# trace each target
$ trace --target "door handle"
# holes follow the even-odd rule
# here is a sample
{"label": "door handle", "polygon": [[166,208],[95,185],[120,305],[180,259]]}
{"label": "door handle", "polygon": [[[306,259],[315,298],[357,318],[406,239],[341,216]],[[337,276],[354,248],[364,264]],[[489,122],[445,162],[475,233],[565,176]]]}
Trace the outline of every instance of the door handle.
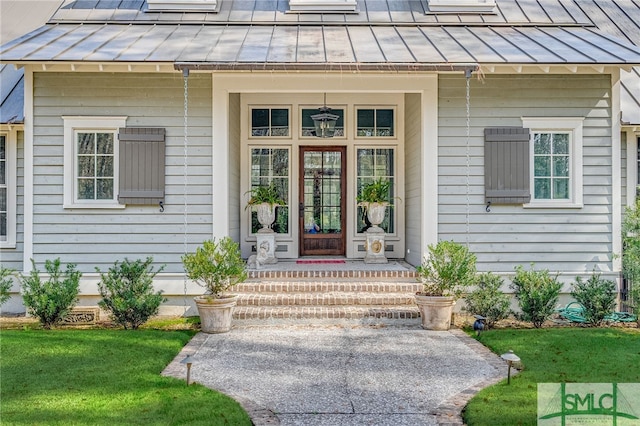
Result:
{"label": "door handle", "polygon": [[304,217],[304,204],[305,203],[301,202],[299,204],[299,217],[302,218]]}

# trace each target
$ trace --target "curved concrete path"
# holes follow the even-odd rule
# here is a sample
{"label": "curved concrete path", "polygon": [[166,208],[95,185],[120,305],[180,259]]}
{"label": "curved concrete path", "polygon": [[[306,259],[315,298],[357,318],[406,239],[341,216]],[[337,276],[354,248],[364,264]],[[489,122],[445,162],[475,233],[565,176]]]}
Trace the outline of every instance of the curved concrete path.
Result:
{"label": "curved concrete path", "polygon": [[179,362],[188,354],[194,355],[191,380],[227,394],[240,402],[249,413],[255,425],[302,425],[306,426],[369,425],[422,425],[461,424],[460,411],[471,397],[480,389],[506,377],[506,367],[502,361],[483,346],[459,330],[444,332],[427,331],[413,325],[391,326],[308,326],[280,325],[233,328],[231,332],[217,335],[197,334],[162,374],[182,379],[186,378],[186,366]]}

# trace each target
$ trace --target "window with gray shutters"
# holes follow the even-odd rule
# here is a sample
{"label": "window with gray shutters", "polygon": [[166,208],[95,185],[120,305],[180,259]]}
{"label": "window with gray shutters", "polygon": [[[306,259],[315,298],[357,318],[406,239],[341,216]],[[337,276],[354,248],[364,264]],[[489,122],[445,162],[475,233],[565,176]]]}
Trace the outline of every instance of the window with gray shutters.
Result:
{"label": "window with gray shutters", "polygon": [[494,204],[524,204],[530,202],[531,198],[530,185],[530,176],[529,145],[530,137],[528,128],[516,127],[501,127],[499,128],[485,128],[485,201]]}
{"label": "window with gray shutters", "polygon": [[157,204],[164,200],[165,180],[165,128],[130,128],[119,128],[119,188],[118,203],[123,204]]}

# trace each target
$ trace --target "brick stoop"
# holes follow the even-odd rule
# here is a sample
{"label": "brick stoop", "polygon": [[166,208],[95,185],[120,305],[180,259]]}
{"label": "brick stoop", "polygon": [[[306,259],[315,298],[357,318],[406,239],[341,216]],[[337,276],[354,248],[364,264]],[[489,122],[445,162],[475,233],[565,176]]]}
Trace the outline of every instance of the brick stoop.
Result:
{"label": "brick stoop", "polygon": [[419,318],[419,312],[414,301],[414,294],[423,287],[416,281],[415,271],[376,271],[350,270],[299,271],[251,271],[247,281],[234,287],[233,292],[239,296],[233,315],[234,320],[244,321],[277,320],[303,320],[311,322],[318,320],[325,322],[329,320],[402,320]]}

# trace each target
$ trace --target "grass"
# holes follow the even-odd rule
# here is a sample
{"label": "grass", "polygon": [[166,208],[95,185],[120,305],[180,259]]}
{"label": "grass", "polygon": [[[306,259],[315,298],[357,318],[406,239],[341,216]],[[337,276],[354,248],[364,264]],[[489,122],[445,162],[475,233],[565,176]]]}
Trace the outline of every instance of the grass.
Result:
{"label": "grass", "polygon": [[482,335],[479,340],[497,354],[502,354],[511,349],[520,357],[524,369],[516,376],[511,378],[511,385],[507,385],[505,380],[478,393],[467,406],[464,414],[465,422],[469,425],[535,425],[537,421],[537,384],[568,382],[585,383],[640,382],[640,330],[620,328],[582,328],[569,327],[563,328],[528,329],[503,329],[486,331]]}
{"label": "grass", "polygon": [[46,331],[26,327],[22,330],[1,330],[0,338],[0,424],[5,425],[173,425],[251,425],[250,419],[241,406],[229,397],[196,384],[187,387],[183,380],[159,376],[162,370],[190,339],[194,332],[189,330],[172,331],[146,330],[131,331],[96,329],[83,330],[61,329]]}

